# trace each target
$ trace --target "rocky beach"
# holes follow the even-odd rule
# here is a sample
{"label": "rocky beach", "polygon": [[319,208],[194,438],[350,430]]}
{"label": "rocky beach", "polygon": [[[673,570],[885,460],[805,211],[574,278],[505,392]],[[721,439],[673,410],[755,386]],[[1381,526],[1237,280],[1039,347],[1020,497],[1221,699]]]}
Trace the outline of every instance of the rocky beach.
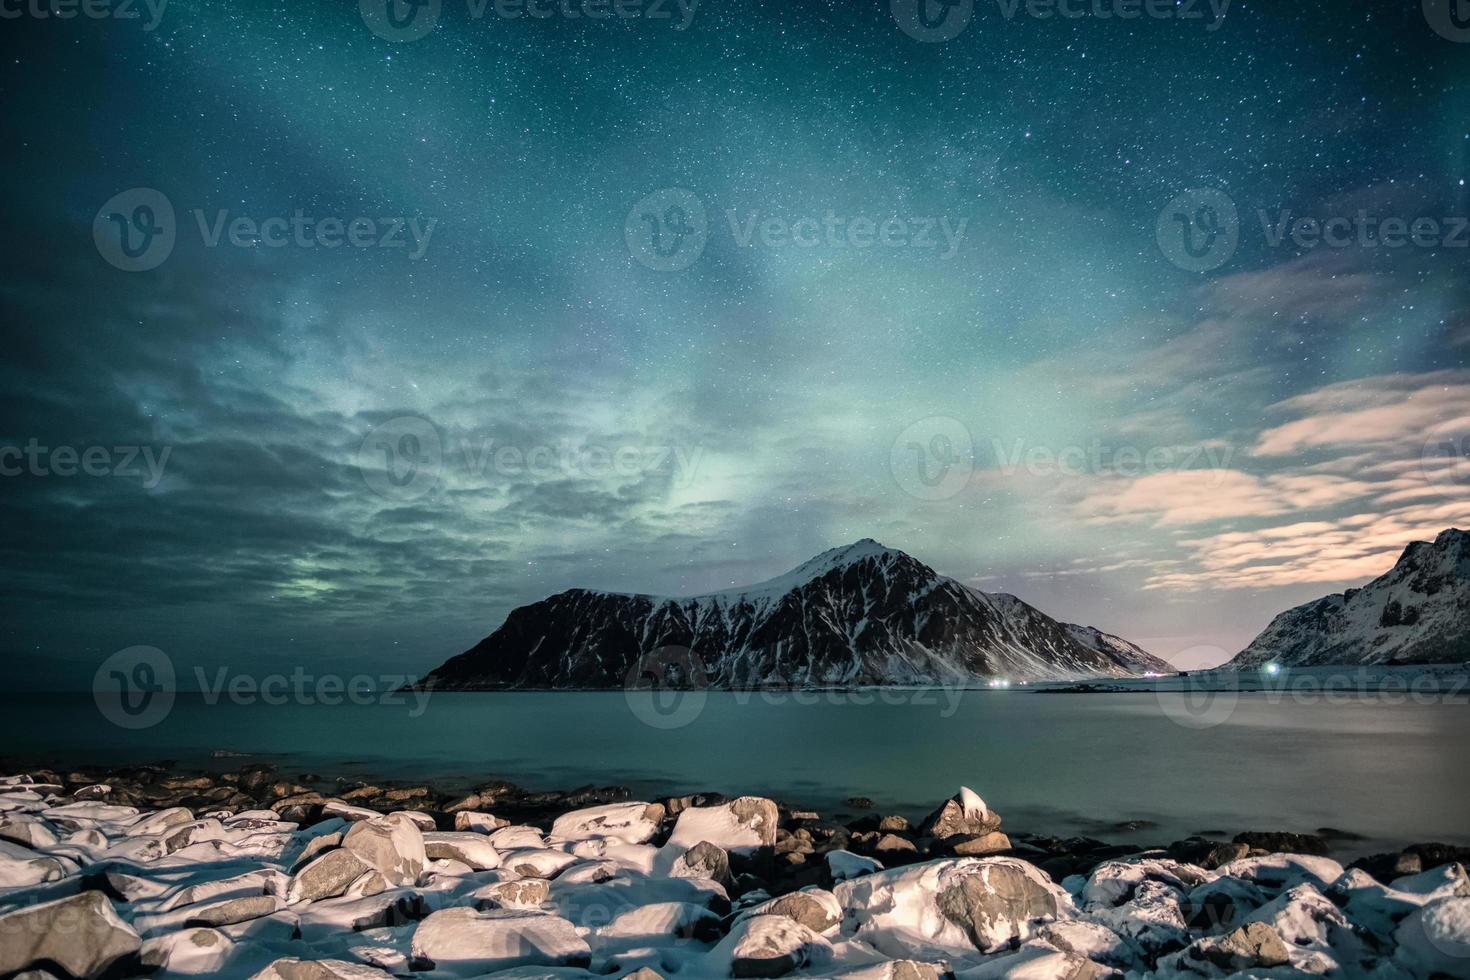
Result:
{"label": "rocky beach", "polygon": [[202,975],[289,980],[407,977],[780,977],[920,978],[1303,977],[1433,978],[1470,976],[1470,886],[1467,849],[1429,842],[1343,864],[1332,856],[1345,831],[1211,833],[1146,849],[1087,838],[1040,837],[1006,826],[978,793],[964,787],[918,822],[849,799],[846,813],[821,814],[752,795],[732,798],[709,793],[638,802],[621,786],[535,793],[495,780],[453,796],[429,786],[325,779],[253,763],[231,772],[185,773],[162,765],[79,771],[34,770],[0,779],[0,976],[99,978]]}

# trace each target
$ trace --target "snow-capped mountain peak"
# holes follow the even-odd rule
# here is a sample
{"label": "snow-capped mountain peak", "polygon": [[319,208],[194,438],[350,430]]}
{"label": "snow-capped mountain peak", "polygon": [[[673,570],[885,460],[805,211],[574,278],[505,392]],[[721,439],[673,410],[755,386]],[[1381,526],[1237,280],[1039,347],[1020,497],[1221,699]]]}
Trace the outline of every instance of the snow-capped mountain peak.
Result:
{"label": "snow-capped mountain peak", "polygon": [[475,647],[431,672],[425,682],[451,689],[619,687],[669,647],[686,648],[698,656],[707,685],[717,688],[963,683],[994,677],[1047,679],[1140,673],[1171,668],[1133,645],[1090,628],[1061,624],[1011,595],[990,595],[943,576],[905,553],[867,538],[824,552],[773,579],[753,585],[682,598],[573,589],[512,611],[502,626]]}
{"label": "snow-capped mountain peak", "polygon": [[1328,596],[1283,612],[1227,666],[1237,669],[1256,668],[1268,663],[1296,666],[1455,662],[1470,659],[1470,533],[1453,527],[1438,534],[1434,540],[1409,543],[1392,569],[1363,587]]}

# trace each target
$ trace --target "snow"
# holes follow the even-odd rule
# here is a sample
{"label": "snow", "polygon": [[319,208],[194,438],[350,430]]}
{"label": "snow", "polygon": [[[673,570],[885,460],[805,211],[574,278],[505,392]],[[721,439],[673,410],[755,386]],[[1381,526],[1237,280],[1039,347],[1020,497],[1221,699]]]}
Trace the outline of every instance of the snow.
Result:
{"label": "snow", "polygon": [[[786,973],[865,980],[917,980],[949,970],[958,978],[1057,978],[1115,970],[1173,980],[1206,980],[1179,950],[1207,948],[1241,921],[1267,924],[1284,942],[1291,967],[1245,970],[1252,977],[1316,974],[1407,980],[1466,975],[1470,956],[1470,879],[1454,864],[1384,883],[1325,858],[1287,854],[1244,859],[1214,872],[1147,854],[1109,861],[1059,887],[1041,870],[1017,858],[943,858],[891,869],[847,851],[822,854],[837,884],[789,892],[777,877],[737,894],[706,878],[668,878],[665,860],[702,840],[751,856],[774,839],[777,813],[771,802],[749,797],[681,812],[671,829],[642,803],[590,808],[562,815],[547,838],[529,827],[499,829],[504,848],[482,833],[422,831],[408,818],[332,819],[304,829],[264,811],[241,817],[89,809],[66,811],[23,789],[10,816],[34,847],[0,840],[0,872],[34,877],[37,866],[53,879],[0,890],[0,915],[36,912],[105,877],[111,892],[82,891],[104,926],[141,943],[142,970],[161,978],[211,975],[227,980],[300,980],[306,961],[325,963],[312,976],[358,978],[419,975],[426,980],[478,977],[625,976],[641,966],[689,980]],[[311,841],[322,848],[312,860],[345,862],[338,895],[306,899],[290,871]],[[1229,926],[1187,922],[1198,907],[1227,896],[1241,916]],[[966,787],[955,798],[969,818],[991,813],[980,795]],[[223,909],[249,918],[213,929],[189,924]],[[649,823],[672,831],[663,849],[643,841]],[[335,844],[344,827],[361,838],[355,851]],[[378,867],[404,877],[395,887]],[[125,866],[107,855],[134,854]],[[67,943],[88,930],[67,928]]]}
{"label": "snow", "polygon": [[966,817],[978,820],[983,820],[989,817],[990,812],[982,798],[969,788],[961,786],[958,795],[958,800]]}
{"label": "snow", "polygon": [[[1448,528],[1431,541],[1410,543],[1392,569],[1363,587],[1328,596],[1283,612],[1228,665],[1237,670],[1253,669],[1271,663],[1294,667],[1328,664],[1384,664],[1394,661],[1444,660],[1449,652],[1466,650],[1467,632],[1464,610],[1470,602],[1470,532]],[[1401,614],[1389,616],[1390,602]]]}
{"label": "snow", "polygon": [[629,844],[643,844],[656,833],[662,814],[662,807],[654,807],[642,802],[612,804],[572,811],[557,818],[554,822],[549,835],[552,840],[580,841],[595,838],[610,838]]}
{"label": "snow", "polygon": [[1439,899],[1416,911],[1406,918],[1395,934],[1398,947],[1396,955],[1400,962],[1408,968],[1424,973],[1437,972],[1447,977],[1470,975],[1470,897],[1457,896]]}
{"label": "snow", "polygon": [[835,881],[839,882],[859,877],[877,871],[883,870],[884,865],[875,859],[865,857],[843,849],[835,849],[828,852],[826,856],[829,869]]}
{"label": "snow", "polygon": [[590,960],[590,948],[570,922],[558,916],[536,911],[506,910],[481,913],[468,908],[451,908],[435,912],[417,925],[412,938],[412,955],[416,965],[423,968],[429,965],[446,974],[469,977],[519,966],[585,966]]}
{"label": "snow", "polygon": [[[724,804],[708,807],[689,807],[679,814],[673,832],[661,852],[668,866],[688,849],[704,841],[733,853],[748,853],[761,846],[774,843],[777,817],[775,805],[755,797],[743,797]],[[747,805],[757,807],[760,812],[740,813]]]}

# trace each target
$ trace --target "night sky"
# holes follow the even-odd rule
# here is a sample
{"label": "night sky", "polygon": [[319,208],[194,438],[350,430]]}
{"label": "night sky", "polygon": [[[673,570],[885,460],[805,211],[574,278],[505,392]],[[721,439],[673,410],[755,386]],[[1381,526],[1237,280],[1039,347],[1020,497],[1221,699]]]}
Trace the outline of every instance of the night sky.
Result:
{"label": "night sky", "polygon": [[[1185,17],[1102,18],[1116,4],[1074,0],[1075,19],[978,2],[956,37],[927,39],[910,2],[705,0],[696,6],[623,0],[636,17],[513,16],[448,0],[423,38],[407,40],[348,0],[177,0],[135,19],[35,17],[35,0],[5,0],[1,135],[8,248],[0,268],[0,436],[4,658],[19,687],[86,686],[103,657],[138,643],[162,648],[181,666],[423,672],[489,633],[512,607],[573,585],[681,595],[760,580],[832,546],[872,536],[980,589],[1014,592],[1051,615],[1113,631],[1185,666],[1224,660],[1285,607],[1381,574],[1407,542],[1470,521],[1462,441],[1470,432],[1470,35],[1414,3],[1234,2],[1220,21],[1202,1]],[[1356,220],[1350,239],[1329,246],[1281,227],[1299,217]],[[1391,248],[1384,218],[1434,221],[1439,231]]]}

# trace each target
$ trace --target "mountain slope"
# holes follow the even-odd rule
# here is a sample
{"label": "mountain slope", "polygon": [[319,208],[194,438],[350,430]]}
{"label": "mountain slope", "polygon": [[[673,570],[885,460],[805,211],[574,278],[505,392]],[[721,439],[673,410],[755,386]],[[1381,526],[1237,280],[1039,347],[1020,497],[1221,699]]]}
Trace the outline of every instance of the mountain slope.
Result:
{"label": "mountain slope", "polygon": [[939,574],[906,554],[866,539],[819,555],[786,574],[758,585],[693,597],[671,598],[573,589],[512,611],[501,627],[470,650],[446,662],[424,679],[438,689],[612,688],[649,671],[668,676],[666,647],[689,648],[697,657],[704,678],[662,676],[664,683],[730,688],[790,685],[805,687],[892,684],[965,683],[993,677],[1049,679],[1173,670],[1133,645],[1090,628],[1058,623],[1015,597],[981,592]]}
{"label": "mountain slope", "polygon": [[1350,665],[1398,663],[1440,663],[1470,660],[1470,532],[1449,528],[1431,542],[1410,543],[1392,569],[1364,587],[1325,597],[1279,614],[1251,644],[1226,665],[1227,669],[1255,668],[1273,662],[1283,666]]}

